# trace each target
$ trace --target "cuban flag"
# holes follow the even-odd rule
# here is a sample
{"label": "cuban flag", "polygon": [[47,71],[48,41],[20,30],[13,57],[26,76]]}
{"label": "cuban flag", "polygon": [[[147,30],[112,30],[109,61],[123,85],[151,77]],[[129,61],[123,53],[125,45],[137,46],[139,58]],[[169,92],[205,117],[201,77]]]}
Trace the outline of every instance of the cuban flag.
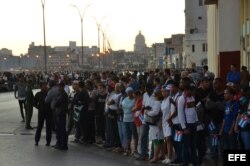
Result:
{"label": "cuban flag", "polygon": [[217,135],[213,135],[212,138],[212,146],[218,146],[218,136]]}
{"label": "cuban flag", "polygon": [[208,126],[208,127],[210,131],[214,131],[216,128],[213,122],[214,121],[211,121]]}
{"label": "cuban flag", "polygon": [[241,128],[245,128],[248,122],[248,117],[246,116],[242,116],[238,124]]}
{"label": "cuban flag", "polygon": [[174,141],[179,142],[181,142],[182,141],[183,133],[182,131],[177,131],[176,129],[174,137]]}
{"label": "cuban flag", "polygon": [[144,115],[141,114],[138,116],[141,122],[144,123]]}

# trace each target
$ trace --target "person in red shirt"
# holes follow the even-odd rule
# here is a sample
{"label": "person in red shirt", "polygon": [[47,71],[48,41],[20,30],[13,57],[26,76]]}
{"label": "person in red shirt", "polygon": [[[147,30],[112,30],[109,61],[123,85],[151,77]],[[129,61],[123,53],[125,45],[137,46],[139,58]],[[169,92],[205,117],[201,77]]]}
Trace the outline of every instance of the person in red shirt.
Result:
{"label": "person in red shirt", "polygon": [[[135,100],[136,100],[135,105],[132,110],[134,113],[135,123],[138,135],[138,140],[140,141],[141,139],[140,139],[142,131],[141,126],[142,128],[142,122],[139,117],[142,115],[143,117],[144,112],[142,110],[142,103],[143,99],[142,94],[139,90],[134,92],[134,96]],[[137,147],[139,148],[134,150],[137,151],[140,153],[140,146],[139,146]],[[141,145],[140,144],[140,142],[137,143],[139,144],[137,145]]]}

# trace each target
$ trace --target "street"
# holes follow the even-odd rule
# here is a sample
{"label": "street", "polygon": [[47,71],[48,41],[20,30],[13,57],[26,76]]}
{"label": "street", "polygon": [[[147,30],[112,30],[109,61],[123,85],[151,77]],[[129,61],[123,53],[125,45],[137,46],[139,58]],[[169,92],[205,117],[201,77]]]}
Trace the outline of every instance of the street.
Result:
{"label": "street", "polygon": [[[70,143],[73,139],[72,135],[69,138],[69,151],[63,151],[55,150],[54,148],[45,146],[45,130],[43,130],[42,137],[38,147],[34,146],[34,142],[35,130],[26,130],[25,125],[21,120],[21,116],[19,110],[18,103],[14,96],[13,92],[9,92],[7,93],[0,93],[0,160],[0,166],[45,166],[43,165],[52,166],[84,166],[98,166],[114,166],[137,165],[151,165],[146,162],[137,161],[133,158],[110,152],[104,149],[99,148],[94,145],[90,146],[86,146]],[[32,120],[32,126],[36,126],[37,120],[37,111],[35,108]],[[50,144],[55,144],[55,135],[53,133],[52,143]]]}

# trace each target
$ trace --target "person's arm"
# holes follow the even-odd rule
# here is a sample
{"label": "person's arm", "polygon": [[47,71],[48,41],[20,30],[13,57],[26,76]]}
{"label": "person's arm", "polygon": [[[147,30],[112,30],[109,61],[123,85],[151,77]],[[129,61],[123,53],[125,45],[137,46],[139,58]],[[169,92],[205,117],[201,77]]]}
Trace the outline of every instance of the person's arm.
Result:
{"label": "person's arm", "polygon": [[177,105],[178,110],[177,108],[178,114],[178,118],[182,128],[183,129],[187,128],[186,127],[186,123],[184,111],[185,111],[184,109],[185,105],[184,107],[185,104],[185,100],[184,97],[180,97],[178,101],[178,107]]}
{"label": "person's arm", "polygon": [[17,95],[18,85],[15,85],[14,94],[14,95],[17,100],[17,96],[15,95]]}
{"label": "person's arm", "polygon": [[156,102],[155,101],[151,111],[147,111],[147,115],[151,116],[155,116],[158,115],[161,109],[161,105],[159,101]]}
{"label": "person's arm", "polygon": [[40,92],[37,92],[34,98],[34,107],[38,109],[39,111],[39,104],[40,106],[39,99]]}

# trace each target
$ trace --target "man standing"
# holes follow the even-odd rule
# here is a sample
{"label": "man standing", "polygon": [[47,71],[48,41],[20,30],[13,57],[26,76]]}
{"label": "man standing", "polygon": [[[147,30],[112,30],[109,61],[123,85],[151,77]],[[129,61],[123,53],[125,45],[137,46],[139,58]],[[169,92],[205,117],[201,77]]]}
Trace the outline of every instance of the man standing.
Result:
{"label": "man standing", "polygon": [[47,95],[48,90],[47,89],[47,84],[46,82],[42,82],[41,81],[40,86],[41,91],[36,93],[34,100],[34,108],[35,106],[38,110],[38,124],[35,137],[35,145],[37,146],[40,140],[42,128],[43,128],[44,122],[46,119],[46,142],[47,140],[46,146],[50,146],[52,130],[51,126],[52,120],[52,112],[48,103],[45,103],[45,99]]}
{"label": "man standing", "polygon": [[66,132],[66,117],[68,106],[68,96],[64,89],[65,84],[62,82],[58,84],[58,94],[55,101],[55,107],[56,125],[56,137],[57,141],[55,146],[54,147],[54,148],[62,150],[68,150],[68,136]]}
{"label": "man standing", "polygon": [[26,129],[33,129],[33,127],[31,127],[30,122],[31,124],[31,120],[33,113],[33,108],[34,96],[32,90],[32,80],[28,80],[28,83],[25,91],[26,95],[25,107],[26,117]]}
{"label": "man standing", "polygon": [[242,70],[240,74],[240,86],[243,88],[248,88],[249,86],[250,76],[249,75],[249,71],[248,71],[246,66],[242,66],[241,70],[242,68]]}
{"label": "man standing", "polygon": [[237,71],[236,65],[234,64],[233,63],[230,67],[230,70],[227,74],[227,81],[226,79],[227,83],[230,82],[235,83],[239,83],[240,81],[240,73],[241,72]]}
{"label": "man standing", "polygon": [[18,99],[20,110],[21,115],[22,119],[22,122],[25,122],[24,112],[23,112],[25,100],[26,100],[25,91],[26,85],[23,77],[20,77],[19,80],[18,84],[15,87],[15,89],[14,94],[16,99]]}

